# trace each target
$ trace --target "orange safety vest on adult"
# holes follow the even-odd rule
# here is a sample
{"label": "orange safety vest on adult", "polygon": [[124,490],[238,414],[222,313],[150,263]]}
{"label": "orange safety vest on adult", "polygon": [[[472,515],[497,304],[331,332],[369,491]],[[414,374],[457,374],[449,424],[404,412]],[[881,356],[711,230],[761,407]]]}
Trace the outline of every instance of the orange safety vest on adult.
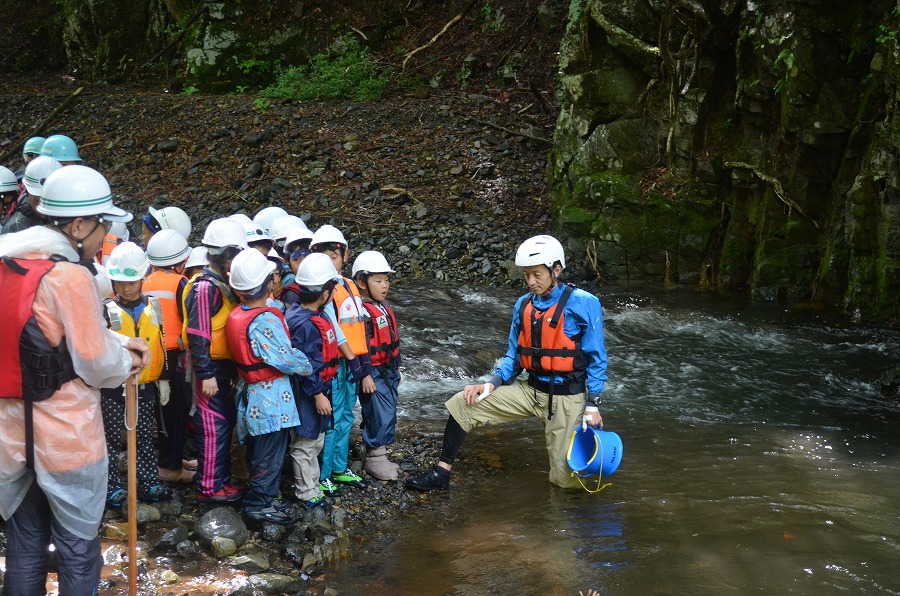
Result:
{"label": "orange safety vest on adult", "polygon": [[250,309],[245,309],[239,306],[233,309],[227,318],[225,331],[229,349],[238,369],[239,374],[246,383],[253,383],[272,380],[284,376],[284,373],[261,360],[253,351],[248,333],[252,321],[265,312],[270,312],[280,320],[289,337],[289,332],[283,315],[280,310],[272,307],[265,307]]}
{"label": "orange safety vest on adult", "polygon": [[368,354],[368,343],[366,339],[365,327],[362,302],[355,283],[342,277],[334,287],[332,299],[338,323],[353,354],[357,356]]}
{"label": "orange safety vest on adult", "polygon": [[0,328],[0,398],[19,398],[34,402],[49,398],[66,382],[76,377],[66,342],[62,340],[57,347],[52,347],[38,325],[33,312],[33,305],[38,286],[45,275],[55,266],[57,261],[46,259],[17,259],[3,257],[0,266],[0,293],[4,301],[4,321]]}
{"label": "orange safety vest on adult", "polygon": [[164,368],[166,355],[163,328],[163,315],[160,303],[155,297],[148,297],[146,303],[142,305],[135,321],[133,312],[137,313],[138,309],[132,310],[111,299],[105,302],[107,316],[110,328],[120,334],[130,338],[139,337],[143,339],[147,345],[150,355],[150,364],[142,370],[138,380],[140,384],[152,382],[159,379]]}
{"label": "orange safety vest on adult", "polygon": [[370,316],[371,334],[368,342],[371,365],[375,367],[393,363],[399,356],[399,335],[395,316],[390,306],[385,303],[378,305],[370,301],[363,301],[363,306]]}
{"label": "orange safety vest on adult", "polygon": [[[231,288],[209,269],[205,269],[187,284],[184,290],[183,312],[185,313],[182,337],[185,346],[189,345],[189,335],[195,335],[209,342],[209,355],[212,360],[232,360],[225,331],[228,316],[239,302]],[[218,290],[212,298],[208,285],[214,286]],[[217,302],[221,302],[221,308],[215,309]],[[194,362],[196,367],[197,362],[195,357]]]}
{"label": "orange safety vest on adult", "polygon": [[337,337],[331,322],[324,313],[316,312],[310,318],[319,331],[322,339],[322,354],[324,363],[322,368],[319,372],[323,382],[327,383],[337,375],[339,364],[340,353],[338,347]]}
{"label": "orange safety vest on adult", "polygon": [[579,385],[583,391],[584,373],[588,363],[581,346],[580,337],[570,338],[565,333],[565,306],[574,288],[566,284],[559,300],[555,306],[546,310],[538,310],[531,301],[527,301],[522,309],[521,327],[519,332],[517,353],[521,367],[532,373],[549,373],[570,376],[572,381]]}
{"label": "orange safety vest on adult", "polygon": [[[183,349],[178,341],[184,326],[182,310],[183,300],[183,294],[186,290],[187,280],[185,276],[170,270],[162,269],[155,269],[146,279],[142,286],[142,293],[157,298],[162,308],[163,322],[167,350]],[[183,283],[182,295],[179,295],[179,288]]]}

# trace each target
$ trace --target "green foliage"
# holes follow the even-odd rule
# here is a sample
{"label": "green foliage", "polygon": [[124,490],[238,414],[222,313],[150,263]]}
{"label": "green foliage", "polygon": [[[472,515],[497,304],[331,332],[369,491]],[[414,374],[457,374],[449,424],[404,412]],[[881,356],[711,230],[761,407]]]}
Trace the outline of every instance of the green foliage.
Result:
{"label": "green foliage", "polygon": [[270,106],[270,104],[265,98],[259,97],[254,100],[254,108],[264,113],[267,111]]}
{"label": "green foliage", "polygon": [[774,67],[778,67],[779,63],[783,64],[784,70],[784,74],[776,83],[773,88],[776,94],[780,93],[785,87],[789,79],[797,74],[797,70],[795,66],[796,59],[794,54],[791,49],[787,48],[781,50],[774,63]]}
{"label": "green foliage", "polygon": [[195,86],[191,85],[190,86],[184,87],[181,92],[182,95],[185,95],[190,96],[195,94],[199,92],[201,90]]}
{"label": "green foliage", "polygon": [[367,49],[361,48],[355,38],[339,38],[330,51],[320,53],[313,57],[309,65],[284,69],[280,70],[276,82],[262,91],[262,95],[269,97],[303,100],[330,98],[349,98],[359,101],[370,101],[379,99],[389,80],[374,62]]}
{"label": "green foliage", "polygon": [[486,2],[481,8],[478,15],[474,18],[474,24],[480,25],[482,32],[492,31],[494,32],[499,31],[503,28],[506,21],[506,16],[500,8],[494,11],[489,2]]}
{"label": "green foliage", "polygon": [[900,20],[900,4],[895,6],[890,15],[885,15],[885,22],[879,25],[879,34],[876,38],[876,42],[880,44],[887,44],[896,40],[900,37],[900,23],[897,22]]}

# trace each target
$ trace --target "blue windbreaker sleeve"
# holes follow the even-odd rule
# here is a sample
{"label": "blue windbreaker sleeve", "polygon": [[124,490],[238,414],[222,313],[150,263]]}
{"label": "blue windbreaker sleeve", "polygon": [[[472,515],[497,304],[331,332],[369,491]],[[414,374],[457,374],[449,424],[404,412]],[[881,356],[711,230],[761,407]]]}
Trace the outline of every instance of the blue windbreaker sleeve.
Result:
{"label": "blue windbreaker sleeve", "polygon": [[521,321],[522,311],[525,301],[530,298],[531,294],[527,294],[518,299],[513,310],[512,320],[508,337],[508,348],[498,365],[490,382],[495,386],[512,384],[515,378],[520,374],[522,370],[517,358],[518,338],[521,327]]}
{"label": "blue windbreaker sleeve", "polygon": [[210,354],[211,339],[212,335],[211,319],[222,307],[222,297],[218,288],[212,283],[206,280],[197,280],[191,288],[185,300],[187,336],[189,349],[193,370],[196,378],[203,380],[215,377],[219,369],[214,363]]}
{"label": "blue windbreaker sleeve", "polygon": [[322,339],[317,327],[309,319],[309,312],[302,312],[306,309],[296,304],[290,307],[286,318],[289,329],[291,345],[303,353],[307,357],[311,370],[309,375],[299,377],[299,388],[307,396],[313,396],[324,391],[324,385],[320,373],[324,365],[324,361],[322,353]]}
{"label": "blue windbreaker sleeve", "polygon": [[607,378],[607,357],[603,334],[602,308],[599,299],[595,296],[577,288],[573,293],[565,307],[565,316],[568,321],[570,317],[576,322],[578,329],[582,334],[582,349],[588,360],[587,371],[587,389],[589,397],[597,397],[603,391]]}
{"label": "blue windbreaker sleeve", "polygon": [[339,324],[338,323],[333,301],[329,301],[323,308],[324,313],[327,315],[334,328],[337,339],[338,346],[342,345],[346,343],[346,338]]}
{"label": "blue windbreaker sleeve", "polygon": [[263,312],[252,321],[248,329],[248,335],[250,339],[252,351],[260,360],[286,374],[294,374],[304,376],[309,375],[312,370],[307,356],[300,350],[292,346],[289,338],[280,320],[270,312]]}

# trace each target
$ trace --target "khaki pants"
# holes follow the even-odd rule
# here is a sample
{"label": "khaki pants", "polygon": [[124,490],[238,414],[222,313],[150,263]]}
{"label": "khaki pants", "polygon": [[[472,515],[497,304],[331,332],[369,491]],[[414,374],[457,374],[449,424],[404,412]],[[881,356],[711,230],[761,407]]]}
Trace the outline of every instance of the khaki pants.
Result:
{"label": "khaki pants", "polygon": [[555,395],[553,399],[553,416],[551,420],[547,419],[548,394],[534,389],[525,382],[516,381],[511,385],[504,385],[496,388],[488,397],[473,405],[467,405],[462,392],[457,393],[446,402],[447,409],[464,431],[468,432],[486,424],[500,423],[535,417],[543,423],[550,467],[549,480],[552,484],[566,488],[573,488],[581,486],[568,466],[566,456],[573,430],[582,423],[582,416],[585,405],[585,394],[567,395]]}

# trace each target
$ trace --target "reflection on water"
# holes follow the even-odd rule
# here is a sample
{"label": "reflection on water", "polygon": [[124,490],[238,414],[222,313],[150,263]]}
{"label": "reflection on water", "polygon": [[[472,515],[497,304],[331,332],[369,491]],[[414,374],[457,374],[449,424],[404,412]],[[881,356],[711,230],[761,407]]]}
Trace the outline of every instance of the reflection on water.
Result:
{"label": "reflection on water", "polygon": [[[344,594],[574,594],[591,587],[605,594],[900,593],[900,439],[900,406],[880,399],[874,382],[900,359],[897,334],[885,331],[839,328],[818,314],[689,293],[652,294],[603,289],[610,380],[603,397],[606,427],[621,434],[625,456],[611,487],[596,495],[556,489],[547,483],[547,456],[536,420],[475,431],[466,442],[450,493],[424,496],[392,540],[365,548],[330,582]],[[400,417],[433,423],[435,434],[443,429],[445,399],[470,379],[485,378],[504,346],[515,293],[507,289],[439,290],[401,286],[391,289],[403,337],[404,359]],[[467,474],[466,458],[481,458],[497,467],[488,475]]]}

